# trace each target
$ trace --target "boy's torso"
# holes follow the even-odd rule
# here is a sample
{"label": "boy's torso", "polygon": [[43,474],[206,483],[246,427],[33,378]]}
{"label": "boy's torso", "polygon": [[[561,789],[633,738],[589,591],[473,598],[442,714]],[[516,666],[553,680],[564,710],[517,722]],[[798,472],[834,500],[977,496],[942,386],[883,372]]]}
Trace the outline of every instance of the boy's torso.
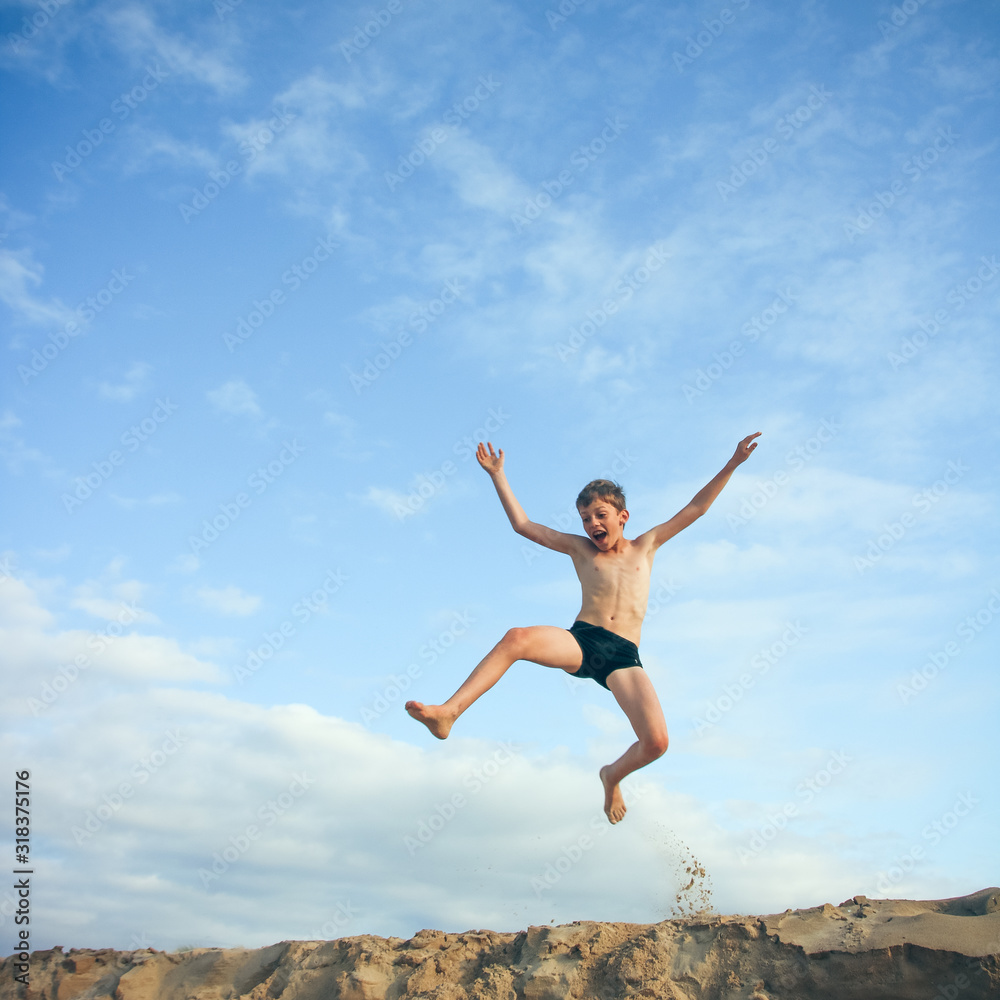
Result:
{"label": "boy's torso", "polygon": [[654,551],[652,546],[635,540],[622,539],[623,546],[620,551],[601,552],[594,547],[589,539],[581,539],[582,544],[571,554],[582,588],[582,606],[578,619],[607,629],[639,645],[642,622],[646,611]]}

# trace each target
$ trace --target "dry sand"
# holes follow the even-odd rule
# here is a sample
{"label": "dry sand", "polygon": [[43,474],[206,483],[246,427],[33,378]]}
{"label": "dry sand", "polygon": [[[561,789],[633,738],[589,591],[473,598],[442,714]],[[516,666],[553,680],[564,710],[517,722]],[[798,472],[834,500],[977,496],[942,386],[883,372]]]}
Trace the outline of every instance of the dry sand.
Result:
{"label": "dry sand", "polygon": [[0,1000],[102,1000],[266,1000],[377,1000],[403,998],[446,1000],[548,1000],[646,997],[661,1000],[779,1000],[965,1000],[1000,997],[1000,889],[991,888],[963,897],[935,901],[871,900],[859,895],[845,902],[761,917],[698,915],[647,925],[580,921],[558,927],[531,927],[519,933],[422,931],[409,940],[363,935],[331,941],[286,942],[259,949],[200,949],[177,954],[150,951],[55,950],[33,954],[30,989],[14,983],[12,959],[0,964]]}

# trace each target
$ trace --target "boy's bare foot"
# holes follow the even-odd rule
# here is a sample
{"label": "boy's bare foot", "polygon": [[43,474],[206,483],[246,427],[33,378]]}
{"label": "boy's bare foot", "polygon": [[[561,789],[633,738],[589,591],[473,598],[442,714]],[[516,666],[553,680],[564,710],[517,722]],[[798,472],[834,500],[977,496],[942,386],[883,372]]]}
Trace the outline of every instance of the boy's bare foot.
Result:
{"label": "boy's bare foot", "polygon": [[605,790],[605,799],[604,810],[610,822],[615,824],[623,819],[626,812],[626,808],[620,788],[618,784],[611,786],[607,776],[608,766],[601,767],[600,774],[601,780]]}
{"label": "boy's bare foot", "polygon": [[443,706],[430,706],[414,701],[408,701],[405,705],[405,709],[411,717],[424,724],[435,737],[442,740],[447,739],[455,719],[446,712]]}

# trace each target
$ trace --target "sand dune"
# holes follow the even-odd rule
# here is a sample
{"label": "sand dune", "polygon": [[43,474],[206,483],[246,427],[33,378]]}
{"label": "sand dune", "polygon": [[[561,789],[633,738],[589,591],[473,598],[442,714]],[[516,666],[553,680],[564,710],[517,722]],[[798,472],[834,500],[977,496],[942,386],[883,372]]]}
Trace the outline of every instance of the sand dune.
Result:
{"label": "sand dune", "polygon": [[991,888],[963,897],[934,901],[870,900],[860,895],[846,902],[758,917],[703,915],[647,925],[580,921],[568,925],[532,927],[517,934],[475,930],[454,935],[425,929],[409,940],[363,935],[331,941],[285,942],[258,949],[201,949],[175,954],[152,951],[55,950],[33,954],[29,989],[15,983],[12,959],[0,964],[0,1000],[102,1000],[266,1000],[425,998],[437,1000],[549,1000],[641,997],[686,1000],[870,1000],[968,1000],[1000,997],[1000,889]]}

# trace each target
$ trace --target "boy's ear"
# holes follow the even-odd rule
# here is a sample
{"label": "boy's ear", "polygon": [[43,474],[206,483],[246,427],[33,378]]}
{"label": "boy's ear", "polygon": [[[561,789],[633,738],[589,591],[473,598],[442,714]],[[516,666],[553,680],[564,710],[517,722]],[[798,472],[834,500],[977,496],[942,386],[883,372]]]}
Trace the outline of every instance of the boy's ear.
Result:
{"label": "boy's ear", "polygon": [[629,518],[629,513],[627,509],[620,511],[621,524],[623,527]]}

